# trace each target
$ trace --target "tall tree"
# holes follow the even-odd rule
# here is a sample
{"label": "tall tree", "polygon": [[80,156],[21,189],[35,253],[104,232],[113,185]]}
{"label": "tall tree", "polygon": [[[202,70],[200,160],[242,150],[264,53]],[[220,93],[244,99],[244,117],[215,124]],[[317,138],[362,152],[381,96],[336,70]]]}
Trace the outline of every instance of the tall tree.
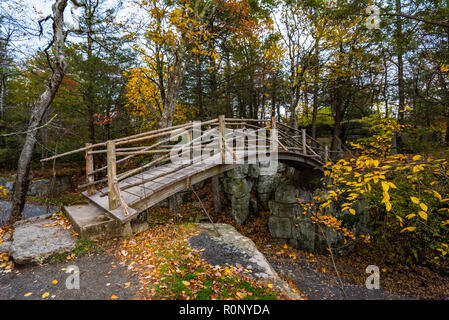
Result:
{"label": "tall tree", "polygon": [[11,214],[9,220],[10,223],[20,219],[25,202],[30,180],[30,172],[33,152],[35,148],[37,132],[45,113],[49,107],[53,100],[63,79],[66,70],[65,53],[65,42],[67,33],[64,29],[64,14],[67,4],[67,0],[55,0],[52,6],[52,15],[47,18],[53,21],[53,35],[52,40],[47,49],[53,47],[54,51],[54,66],[52,66],[53,73],[46,89],[34,103],[31,110],[31,116],[28,127],[24,145],[18,163],[17,174],[15,184]]}

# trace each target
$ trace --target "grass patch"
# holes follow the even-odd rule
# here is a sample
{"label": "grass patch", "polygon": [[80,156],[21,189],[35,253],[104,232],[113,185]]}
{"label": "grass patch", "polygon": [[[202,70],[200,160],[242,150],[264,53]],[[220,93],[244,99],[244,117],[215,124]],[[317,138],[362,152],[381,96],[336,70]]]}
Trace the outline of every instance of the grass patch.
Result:
{"label": "grass patch", "polygon": [[29,200],[34,203],[45,205],[62,206],[68,206],[87,203],[85,197],[80,193],[65,193],[54,197],[41,196],[31,197],[30,196]]}
{"label": "grass patch", "polygon": [[105,249],[102,247],[97,245],[94,241],[90,240],[78,239],[76,243],[76,245],[75,249],[70,252],[58,254],[50,258],[49,263],[53,263],[70,260],[91,253],[99,253],[104,251]]}

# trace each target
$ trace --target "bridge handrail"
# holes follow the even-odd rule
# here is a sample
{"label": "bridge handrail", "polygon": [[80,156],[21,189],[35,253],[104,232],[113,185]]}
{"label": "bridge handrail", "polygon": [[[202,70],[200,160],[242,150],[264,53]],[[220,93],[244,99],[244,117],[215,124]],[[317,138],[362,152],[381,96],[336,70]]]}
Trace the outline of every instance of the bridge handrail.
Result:
{"label": "bridge handrail", "polygon": [[[202,136],[193,139],[194,121],[161,129],[152,130],[129,136],[94,144],[87,143],[84,147],[49,157],[41,160],[43,162],[52,160],[80,152],[84,152],[86,160],[86,183],[77,187],[82,188],[87,187],[88,196],[96,193],[95,185],[108,182],[107,192],[101,193],[102,197],[107,194],[109,202],[109,209],[114,210],[121,205],[126,216],[128,212],[128,208],[122,197],[118,182],[135,175],[145,169],[167,162],[171,151],[178,144],[170,144],[174,136],[181,135],[188,133],[189,145],[192,153],[195,148],[207,148],[208,142],[202,141]],[[269,135],[278,143],[270,148],[280,148],[284,151],[298,153],[304,156],[318,158],[319,161],[326,163],[329,158],[327,146],[322,145],[306,133],[305,129],[296,129],[276,121],[273,116],[270,120],[264,119],[250,119],[228,118],[222,115],[217,118],[200,123],[201,126],[217,126],[221,137],[219,141],[221,152],[222,162],[225,163],[226,154],[230,152],[236,161],[236,152],[241,150],[241,147],[228,146],[226,138],[233,133],[226,134],[226,126],[238,126],[259,129],[270,128],[270,132],[279,126],[301,133],[302,139],[299,140],[281,130],[276,130],[277,136]],[[117,164],[122,163],[136,156],[149,154],[156,155],[150,162],[122,173],[117,174]],[[106,155],[106,164],[99,168],[94,169],[94,155]],[[152,139],[158,139],[156,143],[147,146],[135,145]],[[107,169],[107,177],[95,180],[95,176]],[[245,144],[242,149],[248,151],[250,147]],[[117,148],[129,144],[134,146]],[[106,147],[99,150],[93,150],[101,147]],[[171,137],[160,139],[168,135]],[[312,141],[311,145],[306,141]],[[202,142],[197,145],[198,140]]]}

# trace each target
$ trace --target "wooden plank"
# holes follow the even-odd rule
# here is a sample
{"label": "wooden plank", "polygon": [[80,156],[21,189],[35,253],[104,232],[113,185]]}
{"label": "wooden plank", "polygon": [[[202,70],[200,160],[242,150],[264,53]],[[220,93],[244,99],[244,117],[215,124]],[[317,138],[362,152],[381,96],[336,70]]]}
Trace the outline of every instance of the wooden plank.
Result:
{"label": "wooden plank", "polygon": [[198,183],[213,176],[232,169],[238,165],[216,165],[209,168],[200,172],[199,172],[188,178],[184,177],[180,179],[174,183],[168,188],[164,188],[156,192],[147,198],[134,204],[133,207],[138,211],[142,211],[147,209],[172,195],[185,189],[188,184],[189,180],[191,185]]}
{"label": "wooden plank", "polygon": [[105,211],[107,215],[124,223],[125,222],[130,220],[135,217],[140,213],[135,210],[135,209],[128,207],[129,215],[127,216],[124,215],[123,210],[121,206],[117,207],[116,209],[110,210],[109,207],[108,199],[105,197],[100,197],[99,194],[93,195],[94,196],[89,196],[86,191],[82,192],[82,193],[89,201]]}

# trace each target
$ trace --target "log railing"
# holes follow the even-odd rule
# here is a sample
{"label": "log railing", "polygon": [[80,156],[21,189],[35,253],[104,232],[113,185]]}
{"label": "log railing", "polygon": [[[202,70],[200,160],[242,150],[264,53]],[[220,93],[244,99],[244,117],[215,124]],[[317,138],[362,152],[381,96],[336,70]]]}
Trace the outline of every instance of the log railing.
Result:
{"label": "log railing", "polygon": [[[207,151],[212,145],[210,140],[203,139],[203,134],[196,138],[193,130],[216,128],[219,136],[218,144],[221,155],[221,163],[225,163],[227,154],[231,155],[234,161],[237,161],[242,152],[254,151],[248,142],[254,142],[257,136],[252,140],[248,137],[240,147],[234,147],[233,141],[229,142],[229,137],[232,138],[233,132],[228,133],[226,129],[256,130],[252,132],[264,130],[269,138],[270,151],[279,150],[285,152],[299,153],[305,156],[315,158],[325,164],[329,159],[329,153],[327,145],[322,145],[306,134],[306,129],[296,129],[275,121],[274,116],[271,120],[253,119],[241,119],[227,118],[221,115],[216,119],[196,123],[192,122],[161,129],[154,130],[95,144],[86,143],[85,147],[40,160],[44,162],[79,152],[85,152],[86,168],[86,183],[77,187],[82,188],[87,188],[87,195],[93,195],[97,192],[96,185],[107,184],[107,192],[103,192],[99,196],[108,196],[109,209],[113,210],[121,206],[127,216],[128,208],[122,197],[121,192],[135,186],[144,184],[149,181],[144,179],[119,187],[119,181],[136,175],[145,170],[168,162],[173,148],[186,147],[186,144],[173,143],[174,139],[187,136],[190,155],[201,154],[202,149]],[[132,163],[132,158],[143,157],[139,160],[150,158],[148,163],[122,171]],[[151,178],[153,180],[167,173],[162,173]],[[190,157],[192,163],[199,159],[194,157]],[[104,163],[104,155],[106,155],[106,163]],[[101,158],[95,160],[96,155]]]}

